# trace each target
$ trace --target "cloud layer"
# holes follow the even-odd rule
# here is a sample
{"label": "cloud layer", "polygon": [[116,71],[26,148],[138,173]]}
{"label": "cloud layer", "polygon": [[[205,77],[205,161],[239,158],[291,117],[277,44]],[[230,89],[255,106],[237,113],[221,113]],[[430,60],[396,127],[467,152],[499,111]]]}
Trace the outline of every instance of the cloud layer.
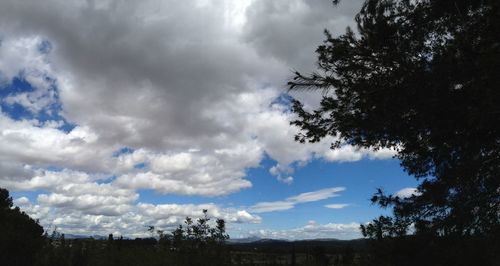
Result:
{"label": "cloud layer", "polygon": [[[40,191],[36,202],[26,202],[26,197],[17,201],[45,224],[65,225],[71,232],[87,232],[112,230],[134,234],[144,229],[130,225],[153,223],[148,217],[155,217],[165,225],[177,222],[182,215],[196,216],[196,209],[207,207],[217,217],[222,217],[231,222],[260,222],[261,218],[246,211],[210,205],[141,204],[139,190],[153,190],[161,194],[212,196],[227,195],[251,187],[252,183],[245,178],[247,169],[259,166],[265,155],[277,162],[269,171],[279,180],[289,184],[293,183],[294,163],[304,164],[316,159],[334,162],[390,158],[394,152],[389,150],[378,151],[362,150],[349,146],[333,151],[329,149],[330,139],[311,145],[301,145],[292,139],[299,130],[288,123],[295,118],[284,101],[280,101],[291,68],[311,68],[314,62],[313,51],[322,38],[322,29],[327,27],[340,33],[350,22],[361,1],[354,1],[337,8],[331,8],[329,2],[297,0],[289,1],[161,1],[151,0],[138,2],[108,1],[7,1],[0,2],[0,82],[3,92],[0,117],[0,185],[14,191]],[[288,209],[299,203],[316,200],[339,191],[323,190],[320,194],[301,194],[282,202],[260,203],[253,207],[254,212]],[[312,106],[318,97],[299,96]],[[176,208],[188,208],[189,213],[178,213]]]}
{"label": "cloud layer", "polygon": [[354,239],[362,237],[359,229],[361,224],[357,223],[339,224],[335,223],[319,224],[316,221],[312,220],[305,225],[301,227],[285,230],[275,230],[265,229],[252,231],[248,232],[250,236],[259,238],[282,239],[298,240],[299,239],[323,239],[327,238],[342,239]]}

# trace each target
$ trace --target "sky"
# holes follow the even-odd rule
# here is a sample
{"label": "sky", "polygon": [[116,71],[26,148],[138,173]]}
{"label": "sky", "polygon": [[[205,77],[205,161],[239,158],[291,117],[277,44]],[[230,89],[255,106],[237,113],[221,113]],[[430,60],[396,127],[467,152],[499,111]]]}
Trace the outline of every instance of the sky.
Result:
{"label": "sky", "polygon": [[315,48],[322,43],[324,28],[337,36],[354,24],[354,16],[363,4],[360,0],[344,1],[335,7],[327,0],[242,0],[144,1],[2,0],[0,7],[0,186],[8,189],[14,199],[14,203],[44,226],[67,234],[145,236],[149,225],[171,231],[187,217],[198,218],[206,208],[210,217],[225,219],[230,238],[248,238],[304,239],[323,238],[353,239],[361,237],[359,225],[390,212],[371,205],[369,199],[378,187],[398,196],[410,196],[417,182],[404,172],[390,149],[375,151],[345,145],[332,151],[329,144],[336,140],[329,136],[319,143],[301,144],[293,140],[299,129],[289,123],[297,117],[290,111],[290,97],[298,99],[312,110],[323,96],[320,92],[287,92],[286,83],[295,70],[307,73],[315,70]]}

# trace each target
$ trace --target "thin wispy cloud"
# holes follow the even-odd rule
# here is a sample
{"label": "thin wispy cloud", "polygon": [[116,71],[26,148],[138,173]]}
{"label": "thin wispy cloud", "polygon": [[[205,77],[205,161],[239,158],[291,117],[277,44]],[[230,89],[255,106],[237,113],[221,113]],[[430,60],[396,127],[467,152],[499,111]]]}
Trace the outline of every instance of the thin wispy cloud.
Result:
{"label": "thin wispy cloud", "polygon": [[344,187],[333,187],[331,188],[327,188],[315,191],[302,193],[295,196],[289,197],[282,201],[266,202],[260,202],[254,205],[250,208],[252,212],[259,213],[281,211],[288,210],[294,208],[298,204],[318,201],[330,198],[339,196],[339,192],[346,190]]}
{"label": "thin wispy cloud", "polygon": [[317,201],[333,197],[339,196],[337,193],[345,190],[345,187],[333,187],[331,188],[327,188],[315,191],[302,193],[298,195],[287,198],[287,201],[298,203],[301,203]]}
{"label": "thin wispy cloud", "polygon": [[329,204],[324,206],[327,208],[334,209],[342,209],[349,206],[351,204]]}

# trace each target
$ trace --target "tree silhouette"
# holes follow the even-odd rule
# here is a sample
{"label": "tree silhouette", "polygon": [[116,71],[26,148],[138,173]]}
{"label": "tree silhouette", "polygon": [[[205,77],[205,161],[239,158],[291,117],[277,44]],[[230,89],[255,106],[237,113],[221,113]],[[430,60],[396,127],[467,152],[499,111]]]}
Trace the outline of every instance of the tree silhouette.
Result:
{"label": "tree silhouette", "polygon": [[13,207],[12,199],[9,195],[9,191],[0,187],[0,261],[2,265],[34,265],[37,253],[43,247],[43,227],[38,224],[38,222],[30,218],[27,214],[23,212],[17,207]]}
{"label": "tree silhouette", "polygon": [[224,246],[225,242],[229,237],[225,230],[225,221],[222,219],[216,219],[215,225],[211,226],[209,222],[208,210],[204,209],[203,211],[203,216],[198,218],[195,223],[191,217],[185,217],[184,226],[180,225],[172,232],[172,245],[174,249],[181,258],[183,262],[192,265],[225,265],[230,264],[230,255]]}
{"label": "tree silhouette", "polygon": [[288,84],[291,90],[322,90],[324,95],[319,108],[312,111],[306,110],[300,101],[294,101],[293,110],[299,118],[291,123],[303,129],[295,138],[301,142],[316,142],[328,135],[336,137],[340,140],[332,144],[333,148],[348,144],[371,149],[394,148],[404,170],[421,181],[417,193],[407,198],[400,198],[378,191],[371,200],[375,203],[393,209],[393,217],[381,217],[362,229],[366,237],[379,238],[403,236],[413,226],[416,234],[431,236],[491,238],[500,234],[500,74],[500,1],[443,0],[439,1],[422,0],[412,1],[366,0],[356,18],[357,32],[348,28],[345,34],[335,38],[326,30],[326,40],[317,49],[319,71],[307,75],[297,72]]}

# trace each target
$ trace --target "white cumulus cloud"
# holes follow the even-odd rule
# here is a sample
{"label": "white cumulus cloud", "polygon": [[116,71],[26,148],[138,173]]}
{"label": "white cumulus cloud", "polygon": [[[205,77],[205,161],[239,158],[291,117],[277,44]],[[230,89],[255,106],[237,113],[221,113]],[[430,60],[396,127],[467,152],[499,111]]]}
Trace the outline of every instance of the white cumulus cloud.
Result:
{"label": "white cumulus cloud", "polygon": [[422,193],[418,192],[417,188],[408,187],[400,190],[395,193],[394,192],[394,196],[396,196],[400,198],[408,198],[415,195],[416,196],[418,196]]}

